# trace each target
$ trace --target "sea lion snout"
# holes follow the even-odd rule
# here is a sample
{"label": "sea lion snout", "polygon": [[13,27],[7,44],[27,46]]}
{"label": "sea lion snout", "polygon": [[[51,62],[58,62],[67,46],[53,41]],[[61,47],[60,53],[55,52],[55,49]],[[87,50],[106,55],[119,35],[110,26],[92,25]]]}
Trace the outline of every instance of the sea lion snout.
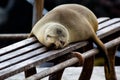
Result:
{"label": "sea lion snout", "polygon": [[56,41],[54,42],[49,42],[49,45],[47,42],[49,49],[60,49],[64,47],[65,46],[65,42],[63,41]]}
{"label": "sea lion snout", "polygon": [[51,49],[59,49],[64,47],[66,42],[65,41],[61,36],[51,36],[51,34],[47,34],[49,35],[46,35],[45,41],[45,45]]}
{"label": "sea lion snout", "polygon": [[53,43],[52,43],[47,47],[50,49],[54,49],[56,45]]}

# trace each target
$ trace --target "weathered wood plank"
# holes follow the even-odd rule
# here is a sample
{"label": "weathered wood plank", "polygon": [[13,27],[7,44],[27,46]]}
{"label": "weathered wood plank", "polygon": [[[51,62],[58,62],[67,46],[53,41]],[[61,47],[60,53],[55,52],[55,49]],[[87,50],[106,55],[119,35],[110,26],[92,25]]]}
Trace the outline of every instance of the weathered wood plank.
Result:
{"label": "weathered wood plank", "polygon": [[0,40],[3,39],[26,39],[27,38],[29,34],[27,33],[23,34],[25,33],[20,33],[22,34],[0,34]]}
{"label": "weathered wood plank", "polygon": [[99,29],[101,29],[107,26],[110,26],[112,24],[116,24],[114,23],[120,22],[120,18],[112,18],[114,19],[109,19],[111,20],[106,21],[103,23],[99,24],[98,30]]}
{"label": "weathered wood plank", "polygon": [[99,38],[103,38],[116,32],[120,31],[120,22],[112,25],[110,25],[110,26],[105,28],[98,31],[97,30],[97,34]]}
{"label": "weathered wood plank", "polygon": [[33,50],[42,46],[40,45],[42,44],[36,43],[33,44],[22,48],[9,53],[9,54],[4,55],[0,57],[0,63],[8,60],[16,57],[20,55],[24,54]]}
{"label": "weathered wood plank", "polygon": [[8,46],[0,49],[0,56],[5,54],[9,52],[17,49],[25,46],[26,45],[30,44],[36,41],[37,40],[33,37],[31,38],[29,38],[21,41]]}
{"label": "weathered wood plank", "polygon": [[97,19],[99,24],[100,23],[101,23],[110,19],[109,17],[102,17]]}

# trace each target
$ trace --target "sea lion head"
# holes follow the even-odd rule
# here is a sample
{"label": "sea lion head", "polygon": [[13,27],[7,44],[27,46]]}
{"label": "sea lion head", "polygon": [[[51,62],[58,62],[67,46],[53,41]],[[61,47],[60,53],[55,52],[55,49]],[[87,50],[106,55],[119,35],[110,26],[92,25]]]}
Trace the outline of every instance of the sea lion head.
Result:
{"label": "sea lion head", "polygon": [[49,23],[49,24],[45,31],[44,40],[44,44],[48,47],[53,49],[57,49],[62,48],[68,44],[69,40],[69,34],[67,29],[62,25],[58,23]]}

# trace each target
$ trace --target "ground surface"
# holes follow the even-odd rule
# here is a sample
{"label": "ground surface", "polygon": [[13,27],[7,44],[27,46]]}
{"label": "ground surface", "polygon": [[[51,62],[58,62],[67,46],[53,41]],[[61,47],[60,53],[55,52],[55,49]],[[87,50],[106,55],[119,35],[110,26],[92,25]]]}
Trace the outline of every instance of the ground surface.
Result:
{"label": "ground surface", "polygon": [[[81,67],[68,67],[70,68],[66,68],[62,77],[62,80],[78,80],[78,77],[82,69]],[[91,79],[92,80],[105,80],[104,73],[104,68],[102,67],[94,67],[93,73]],[[24,78],[24,73],[19,73],[21,74],[18,74],[14,76],[7,79],[4,80],[23,80]],[[117,80],[120,80],[120,66],[118,67],[116,66],[115,68],[117,76]],[[39,73],[42,69],[43,70],[47,68],[37,68],[37,70]],[[48,77],[45,78],[41,80],[48,80]]]}

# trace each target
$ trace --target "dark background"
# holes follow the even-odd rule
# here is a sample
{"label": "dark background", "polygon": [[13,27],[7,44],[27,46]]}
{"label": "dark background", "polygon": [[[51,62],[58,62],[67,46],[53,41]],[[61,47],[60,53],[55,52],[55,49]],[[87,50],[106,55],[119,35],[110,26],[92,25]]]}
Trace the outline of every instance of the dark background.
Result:
{"label": "dark background", "polygon": [[[29,33],[31,31],[32,25],[31,26],[32,22],[32,5],[25,0],[14,0],[15,1],[12,7],[7,13],[7,20],[5,24],[0,25],[0,33]],[[87,7],[94,12],[97,17],[109,17],[111,18],[116,17],[120,17],[120,0],[45,0],[44,5],[44,6],[48,11],[59,5],[69,3],[74,3],[81,4]],[[0,6],[1,8],[5,8],[7,5],[9,1],[7,0],[0,0]],[[11,0],[9,0],[11,1],[13,0]]]}

